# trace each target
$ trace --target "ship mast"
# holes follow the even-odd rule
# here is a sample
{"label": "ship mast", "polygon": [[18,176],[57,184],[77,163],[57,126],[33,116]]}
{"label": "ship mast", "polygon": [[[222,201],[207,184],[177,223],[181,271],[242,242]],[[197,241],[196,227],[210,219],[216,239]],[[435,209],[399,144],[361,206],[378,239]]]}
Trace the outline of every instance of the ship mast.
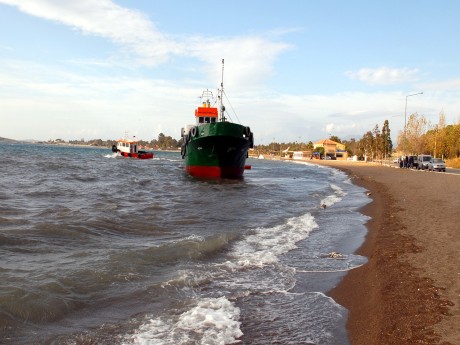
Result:
{"label": "ship mast", "polygon": [[225,107],[223,104],[223,96],[224,88],[223,84],[224,68],[224,59],[222,59],[222,71],[221,86],[218,93],[219,103],[220,101],[219,117],[219,121],[223,122],[227,121],[226,120],[224,113],[225,111]]}

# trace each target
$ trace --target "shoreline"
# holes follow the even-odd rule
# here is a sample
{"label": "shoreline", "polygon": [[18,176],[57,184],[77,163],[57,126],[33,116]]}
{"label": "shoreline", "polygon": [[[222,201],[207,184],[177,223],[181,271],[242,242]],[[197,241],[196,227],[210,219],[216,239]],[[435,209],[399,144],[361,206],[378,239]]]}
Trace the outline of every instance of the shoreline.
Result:
{"label": "shoreline", "polygon": [[[17,144],[45,145],[50,146],[68,147],[83,148],[111,150],[111,146],[102,146],[83,144],[72,144],[64,142],[65,143],[53,143],[38,141],[25,141],[17,140],[2,138],[0,136],[0,143]],[[162,149],[148,148],[147,151],[152,152],[175,152],[180,153],[180,149]]]}
{"label": "shoreline", "polygon": [[413,171],[408,169],[399,169],[368,163],[337,161],[314,161],[313,163],[339,169],[348,174],[352,182],[368,190],[373,201],[359,211],[371,217],[366,225],[368,230],[365,241],[356,253],[368,257],[368,263],[349,272],[329,294],[335,300],[349,311],[347,329],[351,345],[378,344],[392,345],[413,344],[436,344],[449,345],[460,344],[460,302],[460,261],[457,247],[460,242],[458,228],[460,200],[460,176]]}

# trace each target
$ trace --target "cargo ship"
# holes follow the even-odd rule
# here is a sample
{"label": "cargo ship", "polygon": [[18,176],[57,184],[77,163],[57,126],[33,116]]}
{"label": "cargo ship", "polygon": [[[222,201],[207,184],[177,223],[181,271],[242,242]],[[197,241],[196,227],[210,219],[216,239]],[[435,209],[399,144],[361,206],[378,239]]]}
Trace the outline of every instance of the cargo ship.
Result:
{"label": "cargo ship", "polygon": [[250,127],[232,122],[227,118],[225,107],[223,103],[224,93],[223,81],[224,61],[222,59],[222,80],[221,85],[217,92],[217,100],[214,99],[212,91],[208,90],[203,91],[201,98],[203,103],[195,110],[195,124],[185,126],[181,131],[182,142],[181,155],[184,162],[185,171],[193,177],[208,179],[223,178],[238,179],[243,177],[244,170],[250,168],[246,164],[249,149],[254,146],[254,137]]}

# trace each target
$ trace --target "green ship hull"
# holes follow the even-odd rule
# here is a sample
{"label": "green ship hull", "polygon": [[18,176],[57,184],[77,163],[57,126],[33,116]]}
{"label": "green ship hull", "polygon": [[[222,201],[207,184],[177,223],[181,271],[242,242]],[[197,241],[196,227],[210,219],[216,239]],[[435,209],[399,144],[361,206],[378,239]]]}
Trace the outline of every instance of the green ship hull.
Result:
{"label": "green ship hull", "polygon": [[200,124],[190,129],[188,133],[184,135],[184,141],[181,152],[185,163],[185,169],[190,175],[200,178],[228,178],[237,179],[243,177],[248,150],[253,147],[253,135],[249,128],[241,125],[229,122],[217,122],[213,123]]}

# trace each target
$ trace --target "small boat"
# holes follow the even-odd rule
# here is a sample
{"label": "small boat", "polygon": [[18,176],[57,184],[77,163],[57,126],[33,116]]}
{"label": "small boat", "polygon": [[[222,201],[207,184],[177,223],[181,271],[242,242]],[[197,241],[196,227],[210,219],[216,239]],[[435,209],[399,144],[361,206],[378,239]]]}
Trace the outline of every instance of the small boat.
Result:
{"label": "small boat", "polygon": [[138,150],[138,141],[134,139],[125,138],[117,140],[117,145],[112,145],[112,152],[117,153],[124,157],[142,159],[152,159],[154,155],[153,156],[153,152],[144,151],[142,150]]}
{"label": "small boat", "polygon": [[184,160],[185,171],[194,177],[207,179],[222,178],[238,179],[243,177],[244,170],[250,168],[245,163],[248,156],[248,150],[254,146],[254,137],[250,127],[228,121],[223,103],[224,92],[223,83],[223,74],[224,60],[222,60],[222,78],[221,87],[218,91],[217,103],[214,99],[212,91],[208,90],[203,91],[202,97],[202,103],[195,111],[195,125],[186,125],[181,131],[182,140],[181,155]]}

